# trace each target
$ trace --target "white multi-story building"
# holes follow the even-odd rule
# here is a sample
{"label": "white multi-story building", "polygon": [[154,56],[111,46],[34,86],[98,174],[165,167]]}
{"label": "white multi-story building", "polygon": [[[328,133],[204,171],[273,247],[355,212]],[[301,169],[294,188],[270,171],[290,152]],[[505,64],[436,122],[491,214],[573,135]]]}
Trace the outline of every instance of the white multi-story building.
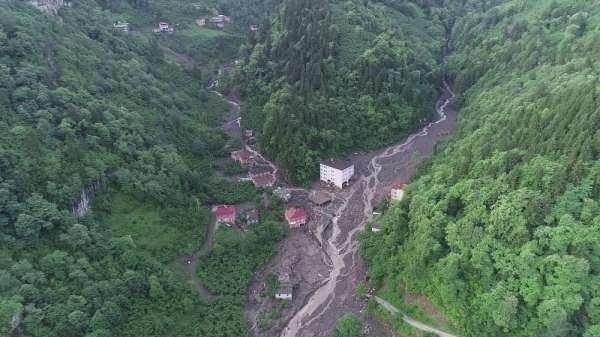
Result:
{"label": "white multi-story building", "polygon": [[320,180],[327,183],[332,184],[338,187],[338,188],[342,188],[349,183],[354,174],[354,164],[349,161],[337,160],[329,159],[331,160],[322,161],[320,164]]}

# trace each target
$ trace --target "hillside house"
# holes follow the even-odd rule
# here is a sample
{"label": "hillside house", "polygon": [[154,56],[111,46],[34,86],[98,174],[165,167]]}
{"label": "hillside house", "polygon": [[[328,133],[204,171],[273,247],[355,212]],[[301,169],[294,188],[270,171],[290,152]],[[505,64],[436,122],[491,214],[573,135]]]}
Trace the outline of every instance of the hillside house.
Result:
{"label": "hillside house", "polygon": [[376,222],[371,224],[371,231],[374,232],[379,232],[383,229],[381,229],[381,225],[378,223]]}
{"label": "hillside house", "polygon": [[250,25],[249,28],[251,32],[257,32],[258,30],[258,26],[256,25]]}
{"label": "hillside house", "polygon": [[349,183],[354,174],[354,165],[351,161],[329,159],[320,163],[320,180],[328,184],[332,184],[337,187],[341,189]]}
{"label": "hillside house", "polygon": [[210,18],[209,18],[208,22],[212,25],[217,27],[218,28],[224,28],[225,25],[231,21],[231,18],[227,16],[223,15],[217,15]]}
{"label": "hillside house", "polygon": [[245,138],[249,139],[253,137],[254,136],[253,134],[253,130],[251,129],[246,129],[244,132],[244,134]]}
{"label": "hillside house", "polygon": [[277,290],[275,294],[275,298],[284,300],[288,300],[291,301],[293,297],[293,287],[289,274],[285,273],[279,277],[279,287]]}
{"label": "hillside house", "polygon": [[307,216],[305,210],[302,208],[290,208],[286,210],[285,214],[285,218],[288,223],[290,228],[293,229],[300,228],[305,225],[306,225],[307,221]]}
{"label": "hillside house", "polygon": [[253,180],[252,181],[256,187],[271,187],[274,185],[276,180],[274,175],[273,174],[269,172],[264,172],[266,173],[260,173],[256,174],[250,173],[249,177]]}
{"label": "hillside house", "polygon": [[254,155],[248,151],[244,149],[236,151],[235,151],[231,153],[231,158],[236,161],[237,161],[242,165],[253,165],[255,161]]}
{"label": "hillside house", "polygon": [[235,223],[236,217],[236,209],[235,205],[221,205],[213,207],[213,212],[216,218],[216,222],[219,224],[224,224],[231,225]]}
{"label": "hillside house", "polygon": [[159,22],[159,25],[157,29],[154,29],[155,34],[156,33],[173,32],[174,30],[175,29],[171,28],[167,22]]}
{"label": "hillside house", "polygon": [[404,182],[398,182],[392,186],[392,188],[390,192],[390,199],[393,201],[401,201],[403,198],[405,193],[404,192],[406,185]]}
{"label": "hillside house", "polygon": [[116,21],[113,25],[113,27],[117,30],[119,30],[126,33],[129,32],[129,23],[125,22]]}

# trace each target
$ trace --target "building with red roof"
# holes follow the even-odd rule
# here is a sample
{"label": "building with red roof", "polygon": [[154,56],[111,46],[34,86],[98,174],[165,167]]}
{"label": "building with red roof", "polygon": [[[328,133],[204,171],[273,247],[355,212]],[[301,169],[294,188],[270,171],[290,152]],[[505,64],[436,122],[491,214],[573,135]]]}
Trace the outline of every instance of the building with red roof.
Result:
{"label": "building with red roof", "polygon": [[302,227],[302,226],[306,225],[307,220],[307,216],[305,210],[302,208],[290,208],[286,210],[285,214],[285,218],[289,225],[289,227],[293,229]]}
{"label": "building with red roof", "polygon": [[215,214],[216,220],[217,223],[226,224],[234,224],[236,219],[236,209],[235,205],[221,205],[213,207],[213,213]]}

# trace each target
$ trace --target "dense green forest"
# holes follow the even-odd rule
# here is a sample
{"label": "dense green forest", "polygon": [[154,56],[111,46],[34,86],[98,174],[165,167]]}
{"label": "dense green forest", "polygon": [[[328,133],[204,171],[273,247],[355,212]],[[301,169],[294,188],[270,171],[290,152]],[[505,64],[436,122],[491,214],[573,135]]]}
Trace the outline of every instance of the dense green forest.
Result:
{"label": "dense green forest", "polygon": [[[252,185],[229,183],[212,175],[212,162],[229,154],[224,150],[227,137],[220,127],[221,116],[229,108],[221,98],[203,89],[202,78],[165,59],[153,34],[125,34],[112,28],[116,14],[92,0],[75,1],[52,14],[45,13],[22,1],[0,1],[0,336],[89,337],[132,336],[246,336],[247,328],[242,312],[246,296],[241,291],[225,294],[209,301],[200,296],[174,266],[177,256],[197,250],[202,242],[209,217],[208,204],[219,202],[253,201],[258,193]],[[247,268],[256,268],[271,256],[274,244],[282,235],[279,209],[262,209],[267,221],[246,235],[237,238],[238,244],[261,247],[242,252],[249,261]],[[95,192],[94,208],[84,216],[76,218],[72,210],[83,191]],[[231,272],[220,280],[242,286],[250,280]],[[141,16],[146,13],[131,6],[128,10]]]}
{"label": "dense green forest", "polygon": [[433,5],[409,1],[378,2],[353,0],[343,1],[287,0],[271,25],[254,36],[240,50],[242,64],[232,76],[230,87],[239,91],[243,99],[243,124],[257,131],[259,147],[288,169],[291,181],[295,183],[307,183],[316,176],[319,158],[331,156],[342,156],[358,149],[373,149],[400,139],[427,121],[433,113],[433,102],[439,93],[443,71],[440,67],[444,42],[445,29],[438,10]]}
{"label": "dense green forest", "polygon": [[439,305],[461,336],[600,336],[600,111],[598,102],[600,66],[600,7],[596,1],[556,0],[531,1],[499,0],[495,1],[464,1],[451,4],[451,15],[456,18],[453,35],[456,52],[448,64],[458,92],[459,129],[456,135],[439,149],[433,159],[421,166],[417,179],[408,187],[408,197],[386,213],[382,233],[365,233],[362,238],[362,252],[376,287],[394,288],[398,292],[422,292]]}

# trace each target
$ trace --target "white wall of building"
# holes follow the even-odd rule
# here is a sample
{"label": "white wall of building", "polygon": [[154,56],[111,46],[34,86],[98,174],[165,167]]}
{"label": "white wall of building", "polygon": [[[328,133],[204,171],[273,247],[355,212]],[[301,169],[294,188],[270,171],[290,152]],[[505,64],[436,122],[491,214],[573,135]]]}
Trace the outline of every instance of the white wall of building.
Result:
{"label": "white wall of building", "polygon": [[354,165],[352,165],[347,168],[343,170],[337,169],[333,167],[328,166],[324,164],[320,164],[320,180],[324,182],[330,182],[339,188],[343,188],[344,183],[346,183],[353,177],[354,173]]}
{"label": "white wall of building", "polygon": [[276,293],[275,296],[278,299],[291,300],[292,298],[292,294],[280,293]]}
{"label": "white wall of building", "polygon": [[396,201],[400,201],[403,199],[404,195],[404,190],[399,188],[394,188],[393,190],[392,188],[390,195],[392,200]]}

